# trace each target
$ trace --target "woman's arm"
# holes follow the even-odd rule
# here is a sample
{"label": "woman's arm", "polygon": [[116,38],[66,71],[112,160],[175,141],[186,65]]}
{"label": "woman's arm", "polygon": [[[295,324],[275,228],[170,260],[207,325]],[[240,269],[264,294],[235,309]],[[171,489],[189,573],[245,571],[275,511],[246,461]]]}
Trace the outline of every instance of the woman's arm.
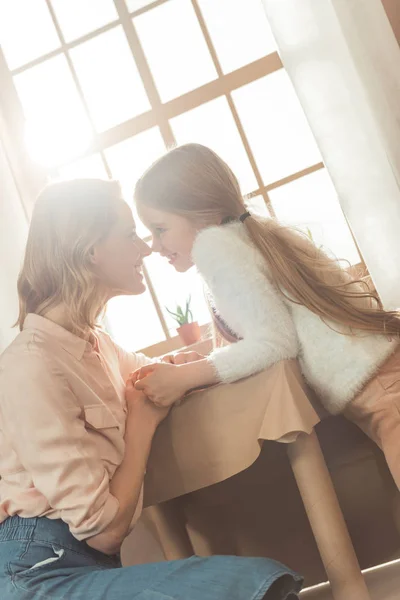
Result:
{"label": "woman's arm", "polygon": [[105,340],[111,345],[118,358],[119,368],[123,379],[125,382],[133,371],[153,362],[158,359],[152,359],[139,352],[128,352],[120,346],[107,334],[106,335]]}
{"label": "woman's arm", "polygon": [[122,462],[116,471],[110,483],[110,492],[119,502],[118,511],[109,525],[100,533],[93,537],[86,540],[88,545],[106,554],[113,554],[117,552],[128,532],[139,501],[147,462],[151,447],[152,440],[157,427],[167,414],[168,410],[157,408],[141,393],[134,389],[132,381],[130,379],[127,383],[126,397],[128,410],[125,438],[125,454]]}
{"label": "woman's arm", "polygon": [[[134,479],[139,494],[143,477],[144,467],[155,426],[147,412],[140,410],[139,399],[135,399],[135,408],[131,411],[127,428],[128,458],[114,482],[111,491],[108,471],[98,455],[98,447],[87,430],[82,414],[82,408],[69,386],[62,372],[39,351],[33,350],[21,357],[20,368],[5,366],[0,371],[0,427],[11,443],[22,465],[29,474],[35,487],[46,499],[50,507],[58,511],[62,520],[67,523],[72,534],[79,540],[92,538],[105,530],[120,515],[122,524],[117,523],[116,533],[123,532],[128,510],[134,511],[136,506],[127,507],[122,480],[132,466],[133,471],[128,475]],[[132,456],[143,444],[143,450],[137,460]],[[116,535],[112,533],[109,549],[115,546]],[[123,506],[120,511],[120,498]],[[114,490],[120,497],[113,495]],[[103,551],[107,551],[106,543]]]}
{"label": "woman's arm", "polygon": [[128,352],[115,343],[109,335],[108,338],[114,349],[117,355],[119,363],[119,367],[124,380],[133,372],[145,365],[161,362],[164,362],[177,365],[195,361],[202,359],[204,356],[194,351],[179,351],[167,354],[163,356],[155,358],[150,358],[142,353]]}

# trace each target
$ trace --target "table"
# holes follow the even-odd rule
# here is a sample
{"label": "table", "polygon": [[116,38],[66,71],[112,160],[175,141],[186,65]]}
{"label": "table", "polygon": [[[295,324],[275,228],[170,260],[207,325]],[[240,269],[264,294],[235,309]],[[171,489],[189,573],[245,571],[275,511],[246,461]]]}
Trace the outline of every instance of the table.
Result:
{"label": "table", "polygon": [[[264,439],[287,444],[289,458],[301,497],[330,583],[335,600],[368,600],[369,596],[314,429],[321,417],[313,396],[302,377],[296,360],[280,361],[268,370],[233,384],[221,385],[192,394],[178,407],[174,408],[170,415],[157,431],[149,460],[145,482],[145,506],[152,506],[225,480],[246,469],[258,458]],[[179,537],[171,523],[169,535]],[[182,546],[181,551],[184,557],[186,549]]]}

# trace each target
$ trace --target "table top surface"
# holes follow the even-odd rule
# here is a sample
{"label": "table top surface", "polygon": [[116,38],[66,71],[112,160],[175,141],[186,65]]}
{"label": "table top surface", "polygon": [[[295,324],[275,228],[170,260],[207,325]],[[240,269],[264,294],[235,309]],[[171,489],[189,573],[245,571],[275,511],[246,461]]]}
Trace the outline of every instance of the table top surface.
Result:
{"label": "table top surface", "polygon": [[305,383],[296,360],[285,360],[258,374],[232,384],[219,385],[190,395],[178,406],[173,409],[168,417],[157,430],[148,463],[145,481],[145,506],[157,504],[220,482],[246,469],[258,458],[264,440],[292,443],[300,433],[310,433],[320,420],[316,407],[315,398]]}

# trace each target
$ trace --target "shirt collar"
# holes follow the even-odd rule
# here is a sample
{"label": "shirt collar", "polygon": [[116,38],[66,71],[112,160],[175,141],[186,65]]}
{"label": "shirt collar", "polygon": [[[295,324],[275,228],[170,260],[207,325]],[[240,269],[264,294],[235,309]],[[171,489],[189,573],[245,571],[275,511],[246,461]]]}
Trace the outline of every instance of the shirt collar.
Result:
{"label": "shirt collar", "polygon": [[93,346],[86,340],[72,333],[61,326],[46,318],[30,312],[26,317],[23,326],[23,330],[36,330],[51,336],[52,339],[57,341],[67,352],[79,360],[81,359],[86,349],[93,349]]}

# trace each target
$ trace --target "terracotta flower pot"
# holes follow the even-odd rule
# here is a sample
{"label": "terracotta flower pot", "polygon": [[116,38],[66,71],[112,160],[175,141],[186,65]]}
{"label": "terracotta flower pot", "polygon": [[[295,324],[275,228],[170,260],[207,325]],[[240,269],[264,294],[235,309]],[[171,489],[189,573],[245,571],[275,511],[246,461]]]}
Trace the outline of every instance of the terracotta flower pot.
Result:
{"label": "terracotta flower pot", "polygon": [[197,322],[192,322],[183,325],[177,329],[177,332],[181,338],[186,347],[193,344],[200,340],[201,334],[200,328]]}

